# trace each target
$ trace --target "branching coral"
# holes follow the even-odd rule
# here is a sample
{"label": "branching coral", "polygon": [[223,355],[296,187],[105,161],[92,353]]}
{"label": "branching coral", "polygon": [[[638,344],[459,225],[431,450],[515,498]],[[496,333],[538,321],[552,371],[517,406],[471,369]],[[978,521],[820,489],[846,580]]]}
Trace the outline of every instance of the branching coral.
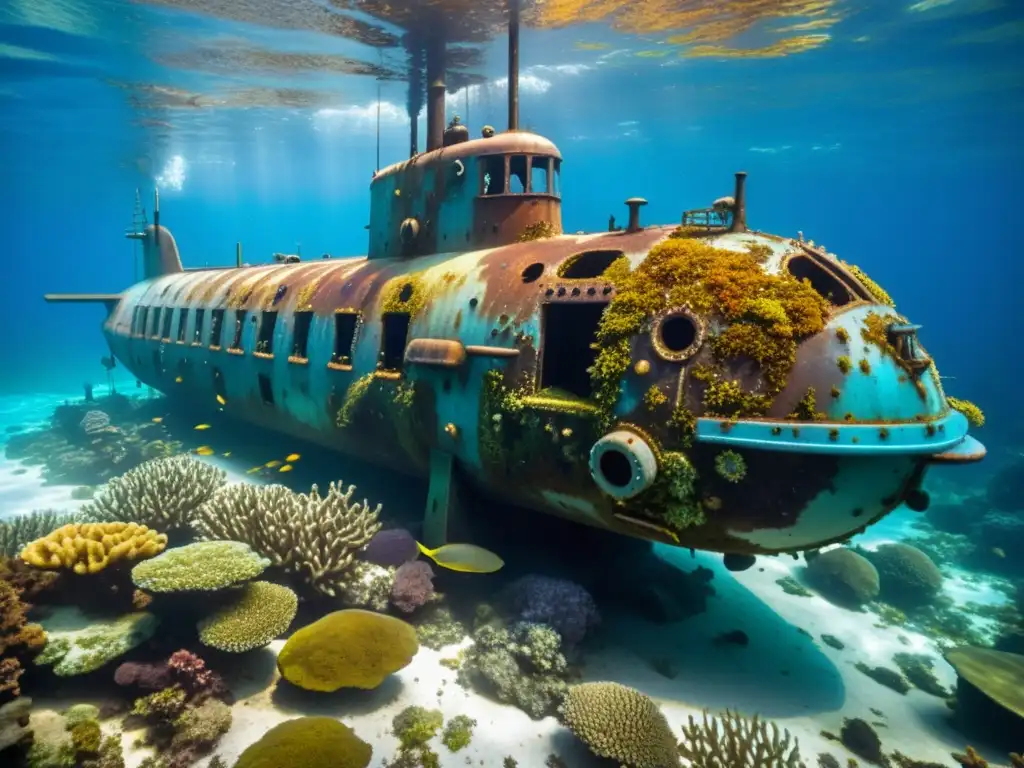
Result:
{"label": "branching coral", "polygon": [[235,541],[203,541],[179,547],[173,548],[156,557],[138,564],[132,570],[132,580],[139,588],[153,592],[209,591],[221,589],[259,576],[271,562],[252,550],[247,544]]}
{"label": "branching coral", "polygon": [[28,544],[21,553],[21,559],[34,567],[46,569],[70,569],[80,575],[97,573],[115,563],[122,561],[133,561],[155,556],[165,549],[167,542],[167,536],[135,523],[112,523],[78,523],[65,525],[42,538]]}
{"label": "branching coral", "polygon": [[773,722],[764,721],[755,716],[750,720],[728,710],[720,717],[710,717],[706,710],[699,722],[691,716],[683,727],[683,739],[679,746],[679,754],[690,761],[692,768],[806,768],[806,764],[801,760],[797,740]]}
{"label": "branching coral", "polygon": [[[679,765],[675,739],[665,718],[655,703],[647,696],[632,688],[611,682],[594,682],[571,686],[559,711],[570,730],[598,756],[612,759],[633,768],[673,768]],[[734,764],[729,763],[727,768],[734,768]]]}
{"label": "branching coral", "polygon": [[226,486],[200,508],[196,516],[196,525],[203,539],[222,539],[245,542],[286,572],[296,574],[316,591],[335,597],[348,579],[357,554],[381,528],[379,517],[381,506],[371,509],[367,501],[353,503],[354,484],[342,493],[341,486],[331,482],[327,495],[321,497],[315,484],[309,494],[297,494],[279,485],[257,486],[242,483]]}
{"label": "branching coral", "polygon": [[256,582],[245,585],[238,599],[213,615],[202,620],[198,626],[200,641],[205,645],[225,651],[239,653],[265,646],[288,629],[297,612],[298,600],[294,592],[286,587],[268,582]]}
{"label": "branching coral", "polygon": [[14,517],[0,523],[0,555],[8,557],[15,557],[22,551],[27,544],[46,535],[67,524],[77,522],[80,518],[79,513],[68,513],[55,510],[35,510],[28,514]]}
{"label": "branching coral", "polygon": [[5,581],[0,581],[0,698],[20,695],[19,680],[24,671],[20,661],[39,651],[47,641],[41,626],[27,622],[26,616],[29,606],[21,601],[19,591]]}
{"label": "branching coral", "polygon": [[111,480],[104,492],[93,501],[83,506],[82,512],[85,517],[98,522],[126,521],[140,523],[162,531],[172,531],[188,528],[193,514],[202,503],[208,500],[225,481],[225,471],[187,456],[176,456],[147,461],[124,474]]}

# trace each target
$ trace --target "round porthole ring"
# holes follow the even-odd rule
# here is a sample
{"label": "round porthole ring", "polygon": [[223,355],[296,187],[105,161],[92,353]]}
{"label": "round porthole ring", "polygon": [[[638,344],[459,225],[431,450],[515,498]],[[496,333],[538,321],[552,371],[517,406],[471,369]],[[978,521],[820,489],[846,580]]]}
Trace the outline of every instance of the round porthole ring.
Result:
{"label": "round porthole ring", "polygon": [[[652,345],[655,352],[661,359],[672,362],[680,362],[692,357],[701,347],[706,337],[706,324],[687,307],[674,307],[662,311],[655,317],[650,330]],[[688,346],[680,350],[673,350],[668,348],[663,341],[662,334],[663,327],[666,322],[681,317],[686,318],[692,325],[694,329],[694,339]]]}

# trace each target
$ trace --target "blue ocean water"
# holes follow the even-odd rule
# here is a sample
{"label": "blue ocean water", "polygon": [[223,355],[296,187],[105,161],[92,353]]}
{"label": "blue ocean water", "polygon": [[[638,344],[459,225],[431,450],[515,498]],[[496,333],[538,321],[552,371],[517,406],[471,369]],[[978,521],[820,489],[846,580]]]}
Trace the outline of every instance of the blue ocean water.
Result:
{"label": "blue ocean water", "polygon": [[[902,507],[852,541],[863,548],[912,539],[940,563],[944,596],[993,640],[1020,619],[977,607],[1006,604],[1023,575],[1024,511],[970,507],[994,482],[1018,486],[1024,412],[1016,378],[1016,312],[1024,271],[1017,221],[1024,168],[1024,7],[1013,0],[726,0],[722,2],[588,3],[539,2],[526,5],[520,55],[520,126],[550,138],[562,152],[562,215],[565,232],[603,232],[611,215],[625,224],[627,197],[643,196],[642,223],[676,224],[683,212],[733,192],[733,172],[747,171],[747,221],[758,230],[814,240],[884,285],[936,361],[947,393],[979,404],[987,422],[976,434],[989,451],[981,464],[932,470],[926,482],[934,506],[1002,517],[983,531],[958,524],[946,528]],[[0,200],[9,279],[2,309],[7,354],[0,389],[0,440],[48,428],[60,403],[79,404],[88,383],[101,404],[107,394],[100,306],[44,304],[43,293],[119,292],[141,278],[139,247],[125,238],[138,192],[151,223],[154,191],[159,190],[161,222],[173,231],[186,267],[231,266],[239,242],[247,262],[267,263],[275,252],[354,257],[366,253],[370,179],[377,169],[408,158],[409,128],[405,50],[368,35],[367,28],[399,39],[405,30],[374,15],[381,4],[318,0],[217,0],[7,0],[0,5]],[[656,545],[657,559],[681,570],[708,568],[715,591],[702,614],[660,624],[608,607],[598,649],[588,654],[583,680],[613,680],[644,692],[661,704],[678,738],[686,715],[727,707],[776,720],[799,737],[808,766],[819,752],[854,755],[820,733],[840,733],[845,716],[874,722],[885,749],[955,767],[950,754],[973,742],[997,765],[1011,748],[964,737],[947,724],[945,701],[916,689],[901,695],[867,678],[853,664],[891,667],[895,652],[925,652],[949,693],[957,674],[943,659],[936,626],[952,621],[948,612],[908,625],[885,608],[857,613],[780,589],[779,580],[802,580],[803,562],[761,557],[754,569],[733,574],[716,555]],[[346,460],[264,434],[193,433],[183,416],[170,433],[189,452],[209,444],[232,481],[285,482],[298,492],[343,476],[371,500],[416,517],[418,485],[405,486]],[[497,32],[458,45],[468,51],[449,78],[445,117],[460,116],[476,137],[484,124],[505,128],[508,86],[501,7],[451,3],[451,17],[495,22]],[[510,705],[491,710],[468,695],[444,715],[480,712],[472,757],[490,767],[519,750],[521,765],[539,768],[552,753],[576,767],[592,758],[550,718],[535,728],[544,745],[530,752],[535,722]],[[274,699],[268,694],[253,707],[275,711],[263,721],[234,708],[234,724],[218,748],[229,765],[268,728],[287,718],[326,712],[368,739],[386,729],[368,701]],[[48,507],[78,508],[73,490],[110,480],[53,482],[21,456],[7,459],[0,480],[0,520]],[[405,704],[434,705],[439,654],[421,650],[432,666],[405,669]],[[111,377],[119,392],[141,399],[145,419],[164,417],[159,398],[119,366]],[[89,697],[49,690],[47,680],[32,695],[53,712]],[[295,451],[303,455],[290,475],[246,470]],[[231,661],[223,673],[246,692],[246,664]],[[375,741],[375,763],[397,747],[391,736]],[[331,35],[328,20],[340,17],[360,22]],[[425,109],[416,111],[422,150],[427,130]],[[995,556],[957,559],[966,545]],[[435,744],[446,767],[465,761]],[[144,752],[127,751],[128,765],[140,765]],[[822,633],[841,641],[844,651],[821,642]],[[411,3],[425,14],[444,3]]]}

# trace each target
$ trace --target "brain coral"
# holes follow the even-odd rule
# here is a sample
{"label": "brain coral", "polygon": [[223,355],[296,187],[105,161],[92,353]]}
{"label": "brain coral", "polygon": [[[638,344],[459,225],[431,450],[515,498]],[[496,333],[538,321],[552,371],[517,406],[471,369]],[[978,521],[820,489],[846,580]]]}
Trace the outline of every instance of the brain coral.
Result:
{"label": "brain coral", "polygon": [[412,626],[396,618],[360,609],[349,609],[328,614],[317,621],[298,630],[286,642],[278,657],[278,667],[283,677],[294,685],[310,690],[330,692],[345,687],[372,689],[380,685],[387,676],[407,666],[418,651],[417,633]]}
{"label": "brain coral", "polygon": [[264,646],[288,629],[297,612],[298,602],[296,594],[290,588],[267,582],[255,582],[243,586],[239,599],[198,623],[199,637],[203,644],[228,652],[243,652]]}
{"label": "brain coral", "polygon": [[880,581],[882,599],[891,604],[906,610],[910,610],[927,606],[942,589],[943,576],[937,567],[925,553],[910,545],[898,543],[880,545],[874,552],[867,553],[867,557],[877,570]]}
{"label": "brain coral", "polygon": [[329,717],[302,717],[279,724],[265,733],[262,738],[244,750],[233,768],[332,768],[367,768],[373,755],[371,746],[357,737],[351,729],[340,722]]}
{"label": "brain coral", "polygon": [[135,523],[112,522],[108,523],[79,523],[66,525],[27,545],[21,553],[21,559],[34,567],[48,569],[69,568],[79,575],[97,573],[112,564],[123,560],[132,561],[155,556],[166,548],[167,536]]}
{"label": "brain coral", "polygon": [[187,456],[176,456],[150,460],[111,480],[104,492],[93,501],[82,507],[82,513],[86,518],[100,522],[126,520],[165,530],[183,529],[189,526],[193,512],[212,495],[225,481],[226,475],[222,470]]}
{"label": "brain coral", "polygon": [[231,541],[206,541],[170,549],[156,557],[138,564],[132,570],[132,580],[138,588],[153,592],[208,591],[221,589],[256,577],[271,563],[260,556],[243,543]]}
{"label": "brain coral", "polygon": [[615,760],[632,768],[674,768],[679,765],[675,738],[663,714],[650,698],[636,690],[616,683],[596,682],[570,686],[560,712],[568,728],[597,755]]}
{"label": "brain coral", "polygon": [[877,597],[879,593],[879,575],[876,569],[867,559],[853,551],[845,548],[838,548],[823,553],[809,562],[807,568],[807,580],[827,599],[841,606],[856,608]]}

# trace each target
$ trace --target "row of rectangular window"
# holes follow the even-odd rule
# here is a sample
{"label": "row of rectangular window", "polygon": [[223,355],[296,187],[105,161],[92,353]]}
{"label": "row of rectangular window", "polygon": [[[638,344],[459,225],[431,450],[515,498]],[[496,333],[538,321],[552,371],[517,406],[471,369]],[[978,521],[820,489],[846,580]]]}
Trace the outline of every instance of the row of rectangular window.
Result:
{"label": "row of rectangular window", "polygon": [[[182,344],[186,343],[189,308],[135,306],[130,333],[137,337],[148,337],[170,342],[174,314],[179,315],[175,341]],[[359,312],[337,312],[334,316],[334,340],[330,364],[350,366],[359,316]],[[404,320],[385,316],[383,349],[384,368],[394,370],[400,369],[409,323],[408,315],[404,315]],[[290,359],[296,362],[305,362],[308,358],[308,346],[313,317],[313,311],[293,312],[294,324]],[[274,353],[274,337],[278,312],[264,310],[261,314],[254,353],[260,356],[272,357]],[[221,349],[226,309],[212,309],[208,345],[213,350]],[[247,309],[234,310],[234,327],[228,352],[243,353],[242,342]],[[203,345],[202,334],[206,310],[197,307],[190,343],[194,346]],[[400,346],[401,350],[396,359],[394,352],[399,340],[396,331],[401,328]]]}

